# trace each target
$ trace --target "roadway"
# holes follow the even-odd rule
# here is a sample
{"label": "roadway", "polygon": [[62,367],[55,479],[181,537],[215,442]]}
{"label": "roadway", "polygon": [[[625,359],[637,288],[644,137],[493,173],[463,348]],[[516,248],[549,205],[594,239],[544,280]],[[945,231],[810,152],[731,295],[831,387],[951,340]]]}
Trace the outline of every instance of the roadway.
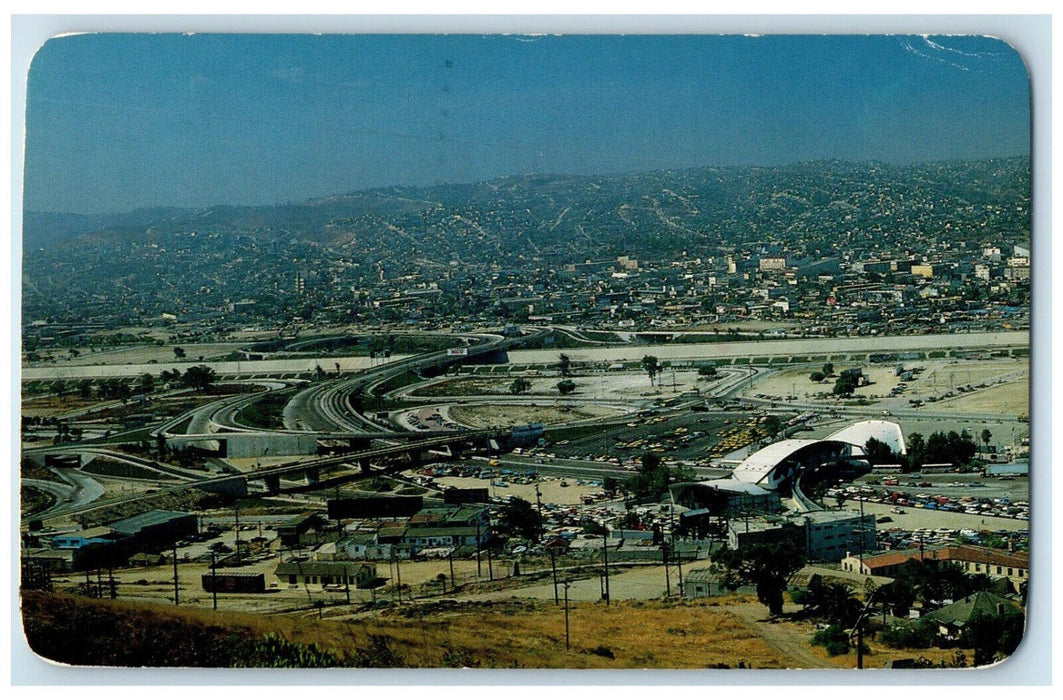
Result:
{"label": "roadway", "polygon": [[[876,352],[1021,346],[1028,346],[1028,333],[1009,333],[793,340],[719,343],[678,346],[647,346],[638,348],[638,354],[655,354],[659,357],[748,357],[752,355],[803,355]],[[313,385],[295,394],[283,411],[284,428],[293,432],[329,432],[383,436],[389,431],[353,411],[347,397],[409,370],[416,372],[454,359],[447,350],[414,356],[396,357],[386,364],[363,369],[357,376]],[[434,436],[401,445],[393,445],[323,459],[289,463],[256,472],[253,478],[282,477],[312,469],[374,459],[414,449],[425,449],[457,440],[472,440],[492,435],[497,431],[481,430]],[[186,434],[207,434],[218,428],[233,430],[252,430],[237,424],[236,414],[249,403],[262,399],[262,394],[222,399],[179,416],[153,431],[154,435],[167,434],[187,420]],[[737,371],[727,367],[724,380],[701,398],[728,397],[752,386],[772,371],[753,367]],[[573,477],[600,478],[624,473],[616,467],[564,461],[549,465],[512,460],[515,468],[533,467],[539,471],[571,469]],[[528,340],[479,336],[484,342],[467,348],[469,355],[505,349],[519,358],[556,362],[557,351],[510,350],[511,345]],[[619,359],[632,348],[599,348],[567,352],[574,361]],[[800,410],[825,411],[824,405],[801,402],[780,403],[756,398],[742,398],[743,402],[762,406]],[[897,410],[896,415],[921,419],[936,416],[952,419],[965,419],[968,414],[923,409]],[[234,477],[196,478],[186,474],[189,482],[161,489],[165,492],[218,484]],[[882,413],[867,407],[826,407],[836,413],[857,416],[876,416]],[[264,380],[268,392],[291,389],[288,381]],[[617,422],[615,418],[586,421],[605,425]],[[532,396],[525,399],[506,398],[504,402],[535,401]],[[986,414],[969,414],[972,419],[984,419]],[[708,470],[707,475],[718,475],[720,470]]]}
{"label": "roadway", "polygon": [[[134,502],[163,495],[175,494],[194,488],[210,490],[214,487],[221,487],[235,479],[254,481],[283,478],[331,467],[346,465],[359,469],[361,463],[410,452],[427,450],[469,440],[485,440],[499,435],[498,430],[479,430],[431,438],[399,445],[393,445],[304,461],[288,462],[246,473],[193,478],[179,484],[160,487],[150,494],[136,494],[99,500],[103,494],[102,489],[91,502],[77,504],[67,503],[49,516],[70,515],[115,505]],[[23,524],[31,519],[38,519],[40,515],[23,517]],[[386,473],[392,469],[376,469],[371,473]],[[69,447],[68,450],[77,451],[77,447]]]}
{"label": "roadway", "polygon": [[[1024,330],[1007,332],[898,336],[874,336],[714,342],[710,343],[626,346],[603,348],[576,348],[564,350],[573,362],[609,362],[636,361],[648,354],[662,360],[739,359],[784,356],[788,358],[814,356],[849,357],[855,354],[912,352],[917,351],[965,351],[985,349],[1029,348],[1030,334]],[[510,352],[511,362],[533,364],[556,363],[560,350],[515,350]]]}

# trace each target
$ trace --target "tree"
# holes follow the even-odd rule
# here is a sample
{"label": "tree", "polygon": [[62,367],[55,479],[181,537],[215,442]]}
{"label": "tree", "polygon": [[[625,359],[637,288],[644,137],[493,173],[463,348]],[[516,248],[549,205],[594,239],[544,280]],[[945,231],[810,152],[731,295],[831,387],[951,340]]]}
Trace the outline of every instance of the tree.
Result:
{"label": "tree", "polygon": [[802,605],[808,614],[821,618],[832,624],[837,624],[843,627],[851,627],[856,620],[862,608],[860,601],[854,595],[850,585],[839,582],[825,583],[819,574],[814,574],[810,580],[806,589],[794,593],[794,602]]}
{"label": "tree", "polygon": [[568,395],[574,392],[576,388],[576,384],[572,380],[568,379],[564,379],[557,384],[557,388],[561,395]]}
{"label": "tree", "polygon": [[176,346],[173,348],[173,352],[176,359],[184,359],[186,356],[186,351],[182,347]]}
{"label": "tree", "polygon": [[526,393],[531,389],[531,383],[528,379],[521,377],[517,377],[510,385],[509,390],[511,394],[518,395]]}
{"label": "tree", "polygon": [[826,362],[822,368],[822,373],[827,377],[831,377],[834,373],[834,365],[830,362]]}
{"label": "tree", "polygon": [[676,468],[671,468],[664,464],[661,458],[653,453],[646,453],[641,458],[641,463],[636,474],[625,484],[625,490],[637,499],[658,501],[663,497],[672,481],[688,481],[693,480],[694,474],[692,470],[680,467]]}
{"label": "tree", "polygon": [[654,385],[656,377],[662,368],[656,356],[647,355],[642,358],[641,364],[650,378],[651,386]]}
{"label": "tree", "polygon": [[992,434],[988,428],[984,428],[981,432],[980,436],[983,443],[985,444],[986,450],[988,453],[991,437],[992,439]]}
{"label": "tree", "polygon": [[159,376],[160,381],[167,384],[172,384],[180,382],[182,376],[180,370],[175,368],[171,370],[163,370]]}
{"label": "tree", "polygon": [[842,396],[851,396],[857,387],[856,380],[851,374],[843,374],[837,378],[834,386],[831,392],[835,395]]}
{"label": "tree", "polygon": [[562,352],[559,356],[559,361],[558,365],[559,371],[562,377],[569,377],[571,374],[571,362],[569,356]]}
{"label": "tree", "polygon": [[769,438],[774,438],[783,428],[783,422],[777,415],[771,414],[766,417],[763,427],[766,434]]}
{"label": "tree", "polygon": [[216,377],[215,371],[210,367],[203,365],[198,365],[189,368],[181,379],[183,384],[202,392],[206,392],[214,382]]}
{"label": "tree", "polygon": [[973,666],[978,667],[988,665],[994,662],[998,653],[1004,656],[1009,656],[1014,652],[1022,638],[1025,625],[1025,616],[1020,610],[1007,606],[1000,614],[979,613],[972,616],[965,625],[961,637],[961,645],[974,650]]}
{"label": "tree", "polygon": [[717,376],[717,370],[714,364],[702,364],[698,369],[698,373],[700,377],[711,378]]}
{"label": "tree", "polygon": [[908,438],[908,454],[909,468],[917,469],[924,464],[949,463],[959,465],[968,464],[974,457],[977,451],[977,445],[974,439],[966,429],[958,433],[954,431],[933,433],[924,440],[922,434],[912,433]]}
{"label": "tree", "polygon": [[810,380],[814,382],[822,382],[827,376],[822,372],[817,371],[813,371],[809,376]]}
{"label": "tree", "polygon": [[848,654],[850,650],[848,635],[841,624],[832,624],[825,629],[819,630],[814,633],[810,644],[817,646],[823,646],[830,656],[835,656]]}
{"label": "tree", "polygon": [[767,607],[771,616],[780,615],[783,611],[783,595],[790,577],[804,566],[805,560],[797,546],[791,540],[786,539],[776,542],[754,544],[736,551],[725,545],[712,556],[712,561],[722,575],[721,584],[732,591],[743,585],[756,586],[758,600]]}
{"label": "tree", "polygon": [[899,462],[900,458],[886,443],[871,436],[867,441],[865,445],[865,456],[868,462],[873,465],[880,464],[895,464]]}
{"label": "tree", "polygon": [[877,600],[893,616],[901,618],[907,618],[912,606],[916,599],[916,595],[909,581],[901,579],[896,579],[879,587],[876,594]]}
{"label": "tree", "polygon": [[139,386],[143,394],[147,394],[153,392],[155,387],[155,378],[149,373],[144,373],[139,379]]}
{"label": "tree", "polygon": [[959,563],[947,561],[910,559],[899,566],[894,577],[895,581],[911,589],[917,599],[929,607],[937,607],[945,600],[958,600],[974,592],[976,583],[972,577],[966,574]]}
{"label": "tree", "polygon": [[541,529],[541,522],[538,512],[531,503],[521,498],[513,497],[503,507],[499,515],[499,523],[502,530],[510,534],[532,540],[538,540]]}

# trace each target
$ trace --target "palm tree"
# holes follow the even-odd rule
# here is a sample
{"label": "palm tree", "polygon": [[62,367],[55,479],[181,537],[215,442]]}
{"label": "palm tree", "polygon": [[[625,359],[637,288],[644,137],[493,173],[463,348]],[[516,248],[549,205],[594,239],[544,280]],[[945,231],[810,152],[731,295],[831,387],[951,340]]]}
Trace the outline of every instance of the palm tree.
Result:
{"label": "palm tree", "polygon": [[657,357],[651,355],[647,355],[642,358],[641,363],[650,378],[651,386],[653,386],[657,375],[662,369]]}

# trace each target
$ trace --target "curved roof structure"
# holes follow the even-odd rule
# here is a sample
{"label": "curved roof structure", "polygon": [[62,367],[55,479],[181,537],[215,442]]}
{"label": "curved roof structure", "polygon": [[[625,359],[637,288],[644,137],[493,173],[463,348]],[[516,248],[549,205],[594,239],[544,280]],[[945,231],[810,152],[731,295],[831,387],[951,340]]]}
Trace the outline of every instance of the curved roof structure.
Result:
{"label": "curved roof structure", "polygon": [[861,455],[869,438],[874,438],[888,445],[895,453],[906,454],[906,448],[902,431],[899,425],[893,422],[880,420],[866,420],[852,425],[830,435],[825,439],[846,442],[860,449]]}
{"label": "curved roof structure", "polygon": [[868,420],[849,426],[822,439],[786,439],[767,446],[750,455],[735,468],[731,478],[768,488],[775,488],[787,481],[805,468],[840,458],[863,455],[866,442],[872,437],[883,442],[896,452],[906,454],[903,436],[899,425],[890,421]]}
{"label": "curved roof structure", "polygon": [[768,446],[747,457],[732,473],[733,478],[767,488],[773,489],[788,481],[799,472],[806,468],[851,455],[854,447],[846,442],[827,439],[823,440],[807,439],[788,439]]}
{"label": "curved roof structure", "polygon": [[808,445],[817,443],[819,440],[807,439],[787,439],[767,446],[749,456],[737,466],[732,474],[733,478],[749,483],[755,484],[761,482],[776,466],[802,448]]}

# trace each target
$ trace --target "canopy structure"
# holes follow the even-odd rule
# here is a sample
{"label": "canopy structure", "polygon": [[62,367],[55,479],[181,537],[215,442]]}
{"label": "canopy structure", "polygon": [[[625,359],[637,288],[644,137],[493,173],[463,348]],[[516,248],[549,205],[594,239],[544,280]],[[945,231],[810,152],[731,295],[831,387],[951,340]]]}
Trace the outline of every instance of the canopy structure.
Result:
{"label": "canopy structure", "polygon": [[882,441],[898,454],[906,454],[903,436],[899,425],[888,421],[870,420],[854,424],[836,432],[823,439],[786,439],[767,446],[749,456],[735,468],[732,478],[766,488],[775,489],[787,483],[805,469],[841,459],[863,456],[866,442],[871,438]]}
{"label": "canopy structure", "polygon": [[890,421],[876,420],[867,420],[847,427],[830,435],[826,439],[845,442],[859,448],[861,455],[868,440],[873,438],[886,444],[894,452],[898,454],[906,454],[906,448],[903,434],[899,425]]}

